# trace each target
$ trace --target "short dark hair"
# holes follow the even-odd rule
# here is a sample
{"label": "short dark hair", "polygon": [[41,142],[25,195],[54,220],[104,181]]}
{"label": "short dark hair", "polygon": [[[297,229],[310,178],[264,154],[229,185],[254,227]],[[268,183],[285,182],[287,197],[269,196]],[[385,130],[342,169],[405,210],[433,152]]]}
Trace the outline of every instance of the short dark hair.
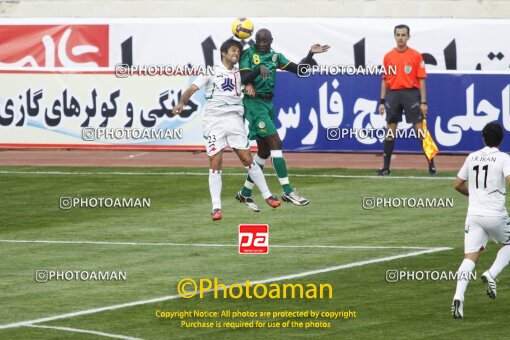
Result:
{"label": "short dark hair", "polygon": [[407,34],[410,35],[410,30],[409,26],[402,24],[395,26],[394,30],[394,34],[396,34],[396,30],[399,29],[407,29]]}
{"label": "short dark hair", "polygon": [[494,121],[489,123],[483,128],[482,132],[482,136],[484,141],[487,146],[492,147],[496,147],[500,145],[503,138],[504,134],[502,126],[498,123]]}
{"label": "short dark hair", "polygon": [[234,39],[231,38],[222,43],[222,44],[220,48],[220,56],[221,58],[223,53],[227,53],[229,49],[233,46],[235,46],[239,48],[240,52],[244,51],[243,50],[243,47],[241,43],[238,41]]}

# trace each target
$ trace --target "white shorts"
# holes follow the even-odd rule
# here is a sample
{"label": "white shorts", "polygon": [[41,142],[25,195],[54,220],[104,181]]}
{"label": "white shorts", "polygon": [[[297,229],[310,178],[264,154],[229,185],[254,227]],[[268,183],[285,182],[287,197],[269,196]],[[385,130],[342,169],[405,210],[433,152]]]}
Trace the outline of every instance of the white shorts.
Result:
{"label": "white shorts", "polygon": [[249,140],[248,140],[243,117],[236,113],[226,114],[216,116],[205,116],[203,120],[204,136],[206,144],[207,155],[212,156],[222,150],[228,145],[232,148],[244,150],[249,149]]}
{"label": "white shorts", "polygon": [[480,251],[486,248],[489,236],[496,242],[500,242],[506,244],[510,244],[510,221],[507,216],[483,216],[469,215],[466,217],[465,228],[464,251],[466,254]]}

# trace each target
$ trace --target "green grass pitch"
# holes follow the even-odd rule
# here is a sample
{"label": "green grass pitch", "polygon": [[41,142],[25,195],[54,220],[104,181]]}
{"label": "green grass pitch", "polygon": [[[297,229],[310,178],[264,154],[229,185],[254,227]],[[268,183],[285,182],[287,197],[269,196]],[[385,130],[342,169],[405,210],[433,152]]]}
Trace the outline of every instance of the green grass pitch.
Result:
{"label": "green grass pitch", "polygon": [[[486,297],[480,275],[491,264],[499,247],[491,242],[477,265],[477,280],[469,284],[464,308],[465,320],[451,320],[450,309],[456,281],[407,281],[388,283],[385,279],[386,270],[429,271],[456,271],[462,259],[465,215],[468,201],[450,187],[455,172],[445,172],[433,179],[426,178],[424,171],[394,171],[391,178],[373,178],[371,171],[335,169],[290,169],[290,180],[311,203],[304,208],[282,203],[282,207],[273,210],[264,204],[261,196],[254,196],[263,210],[256,215],[232,198],[244,181],[242,169],[224,168],[223,185],[223,221],[211,222],[207,169],[159,168],[136,169],[3,167],[0,171],[2,210],[0,217],[0,339],[57,338],[95,339],[115,336],[149,339],[205,338],[232,339],[321,338],[325,339],[420,338],[505,338],[510,302],[510,269],[499,275],[498,298],[494,301]],[[181,327],[181,320],[156,318],[155,311],[249,311],[260,312],[287,311],[356,311],[357,318],[329,320],[320,317],[317,321],[329,322],[330,328],[233,328],[203,329]],[[303,276],[278,282],[309,284],[330,283],[333,287],[333,299],[215,299],[209,292],[202,298],[172,298],[150,303],[151,299],[176,296],[179,279],[217,278],[224,284],[271,279],[298,274]],[[152,199],[150,208],[74,208],[66,211],[59,208],[59,197],[146,197]],[[239,223],[262,223],[270,225],[270,252],[266,255],[239,255],[237,247]],[[453,198],[454,208],[393,208],[361,209],[364,196],[384,197]],[[35,282],[35,270],[126,271],[126,281],[53,281],[42,283]],[[270,318],[255,318],[264,322],[311,321],[307,319],[282,317]],[[275,176],[266,178],[274,193],[281,194]],[[102,310],[98,309],[137,301],[138,305]],[[411,253],[440,247],[452,248],[415,255]],[[249,322],[256,319],[247,317],[219,322]],[[301,274],[330,267],[323,273]],[[11,240],[64,242],[15,242]],[[207,319],[194,318],[187,321],[211,321]],[[80,330],[101,333],[79,333]]]}

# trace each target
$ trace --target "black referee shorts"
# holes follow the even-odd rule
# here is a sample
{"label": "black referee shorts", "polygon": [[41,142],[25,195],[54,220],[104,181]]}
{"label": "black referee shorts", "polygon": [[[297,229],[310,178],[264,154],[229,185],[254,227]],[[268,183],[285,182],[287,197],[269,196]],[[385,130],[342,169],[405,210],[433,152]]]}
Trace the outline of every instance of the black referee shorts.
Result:
{"label": "black referee shorts", "polygon": [[402,89],[400,90],[388,90],[386,96],[385,101],[386,121],[389,123],[397,123],[402,122],[402,112],[404,112],[406,117],[406,122],[414,124],[423,121],[425,118],[421,112],[420,106],[421,98],[419,89]]}

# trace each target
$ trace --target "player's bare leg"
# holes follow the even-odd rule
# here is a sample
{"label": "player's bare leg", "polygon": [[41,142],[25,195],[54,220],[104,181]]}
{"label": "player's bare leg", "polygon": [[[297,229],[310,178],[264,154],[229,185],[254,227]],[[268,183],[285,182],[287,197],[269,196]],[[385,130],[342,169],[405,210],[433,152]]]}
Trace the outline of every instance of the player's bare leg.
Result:
{"label": "player's bare leg", "polygon": [[[433,158],[429,160],[427,156],[424,151],[424,154],[428,163],[429,171],[429,175],[434,177],[437,173],[436,167],[435,166]],[[421,131],[423,127],[423,122],[419,122],[414,124],[414,128],[417,136],[419,137],[421,143],[426,135],[418,131]]]}
{"label": "player's bare leg", "polygon": [[[238,149],[234,149],[234,151],[237,155],[248,172],[248,176],[254,183],[259,189],[261,193],[267,204],[274,208],[278,207],[281,203],[272,195],[269,189],[262,171],[258,164],[254,162],[249,149],[245,150]],[[254,211],[259,211],[258,207],[255,205],[256,209],[252,209],[254,208],[249,205],[255,204],[252,199],[250,196],[244,196],[239,191],[236,197],[239,201],[243,202]]]}
{"label": "player's bare leg", "polygon": [[212,207],[211,216],[212,220],[219,220],[222,218],[221,201],[222,179],[221,180],[222,164],[222,156],[223,150],[222,150],[212,156],[209,156],[210,169],[209,172],[209,186],[211,197],[212,203]]}
{"label": "player's bare leg", "polygon": [[453,299],[452,306],[452,314],[453,318],[463,319],[463,313],[464,295],[468,285],[471,274],[475,267],[477,261],[480,255],[480,252],[474,252],[472,253],[468,253],[464,255],[464,259],[459,268],[457,273],[457,282],[456,291]]}
{"label": "player's bare leg", "polygon": [[383,162],[383,167],[375,173],[380,176],[386,176],[391,174],[390,166],[392,154],[394,149],[396,132],[398,123],[387,123],[386,137],[384,141]]}

